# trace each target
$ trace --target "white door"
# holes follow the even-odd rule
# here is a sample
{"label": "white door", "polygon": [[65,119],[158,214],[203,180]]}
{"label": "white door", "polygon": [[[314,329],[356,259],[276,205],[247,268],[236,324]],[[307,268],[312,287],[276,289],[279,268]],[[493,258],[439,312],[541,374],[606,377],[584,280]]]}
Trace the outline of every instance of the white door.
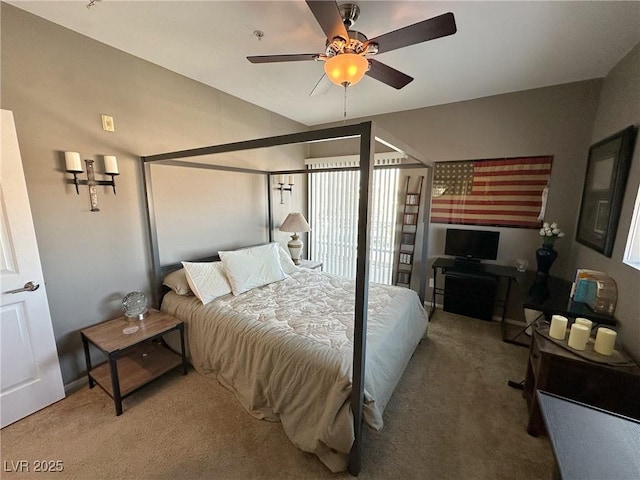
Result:
{"label": "white door", "polygon": [[[64,390],[35,234],[12,111],[1,110],[0,126],[1,134],[0,179],[0,221],[1,227],[0,250],[0,286],[2,291],[0,309],[0,428],[16,421],[64,397]],[[23,287],[36,284],[37,288],[31,291]]]}

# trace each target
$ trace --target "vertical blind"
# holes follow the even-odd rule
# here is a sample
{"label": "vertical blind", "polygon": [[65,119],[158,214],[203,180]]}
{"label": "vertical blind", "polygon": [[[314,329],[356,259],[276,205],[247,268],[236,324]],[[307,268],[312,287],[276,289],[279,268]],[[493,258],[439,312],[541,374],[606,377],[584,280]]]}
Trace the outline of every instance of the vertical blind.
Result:
{"label": "vertical blind", "polygon": [[[309,175],[309,213],[311,229],[309,236],[309,251],[312,259],[323,262],[324,271],[352,278],[356,275],[359,182],[359,171],[338,171],[334,172],[320,172]],[[399,168],[386,168],[374,170],[372,198],[370,252],[370,281],[379,283],[392,284],[396,241],[397,195]],[[357,159],[308,159],[306,163],[309,169],[351,167],[356,167],[360,164]],[[375,165],[392,165],[401,163],[402,158],[376,155]]]}

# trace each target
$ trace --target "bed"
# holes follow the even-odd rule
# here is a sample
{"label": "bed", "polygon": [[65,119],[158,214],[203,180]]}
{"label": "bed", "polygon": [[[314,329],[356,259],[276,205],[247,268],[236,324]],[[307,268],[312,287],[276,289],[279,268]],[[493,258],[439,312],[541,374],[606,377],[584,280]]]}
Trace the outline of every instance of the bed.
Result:
{"label": "bed", "polygon": [[[189,355],[196,369],[205,375],[212,376],[234,391],[246,409],[259,418],[281,421],[285,432],[297,447],[316,454],[333,472],[348,469],[354,476],[360,472],[362,453],[362,428],[365,423],[374,429],[382,428],[382,413],[416,346],[426,331],[427,316],[423,308],[427,280],[430,196],[425,196],[423,245],[417,275],[419,279],[418,293],[404,288],[370,284],[368,278],[370,231],[369,223],[372,200],[374,154],[377,148],[391,149],[405,154],[415,162],[399,168],[433,168],[422,156],[371,122],[355,124],[141,157],[146,197],[154,289],[152,293],[155,306],[187,322]],[[188,296],[171,293],[163,297],[162,285],[167,269],[161,260],[151,166],[156,165],[225,171],[264,176],[267,196],[266,231],[269,242],[273,242],[273,183],[275,174],[317,174],[325,170],[279,170],[261,171],[184,159],[275,147],[342,139],[356,143],[359,153],[359,167],[347,167],[359,171],[359,193],[356,279],[347,280],[319,272],[299,271],[288,273],[286,278],[238,293],[221,295],[205,305]],[[430,191],[433,179],[428,175],[426,189]],[[332,311],[331,320],[327,321],[326,311]]]}
{"label": "bed", "polygon": [[[234,393],[245,409],[257,418],[281,422],[285,433],[296,447],[315,454],[332,472],[345,471],[354,438],[353,417],[350,407],[352,380],[354,298],[355,281],[318,271],[301,268],[282,280],[236,295],[226,294],[204,305],[196,296],[169,292],[163,299],[162,310],[186,322],[190,361],[199,373],[214,378]],[[427,315],[414,291],[399,287],[371,284],[367,338],[367,368],[364,385],[364,422],[376,431],[383,427],[382,414],[408,362],[427,329]]]}

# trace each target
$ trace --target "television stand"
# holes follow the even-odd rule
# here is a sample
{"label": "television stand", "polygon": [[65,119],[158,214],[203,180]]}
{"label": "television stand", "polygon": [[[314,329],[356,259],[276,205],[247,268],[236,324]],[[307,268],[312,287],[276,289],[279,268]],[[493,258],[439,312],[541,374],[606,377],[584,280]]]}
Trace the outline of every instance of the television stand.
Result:
{"label": "television stand", "polygon": [[[505,317],[507,300],[509,296],[511,285],[511,280],[516,268],[470,261],[464,257],[460,263],[456,258],[437,258],[432,266],[434,282],[432,292],[431,313],[433,313],[436,303],[436,297],[440,295],[443,299],[443,308],[447,304],[445,311],[462,310],[453,312],[472,317],[491,321],[495,308],[503,321]],[[438,271],[444,275],[444,281],[438,281]]]}
{"label": "television stand", "polygon": [[454,266],[462,270],[468,270],[475,271],[482,270],[484,267],[480,259],[461,257],[455,257],[454,262]]}

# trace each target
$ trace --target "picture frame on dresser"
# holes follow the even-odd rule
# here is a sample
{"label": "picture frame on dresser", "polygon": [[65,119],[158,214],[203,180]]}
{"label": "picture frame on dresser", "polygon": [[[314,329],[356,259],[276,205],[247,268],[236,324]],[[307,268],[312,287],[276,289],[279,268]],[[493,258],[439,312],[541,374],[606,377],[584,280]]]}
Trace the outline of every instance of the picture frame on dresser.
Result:
{"label": "picture frame on dresser", "polygon": [[589,152],[577,229],[576,234],[576,241],[603,254],[608,257],[612,255],[623,199],[638,129],[633,125],[596,143],[589,148]]}

